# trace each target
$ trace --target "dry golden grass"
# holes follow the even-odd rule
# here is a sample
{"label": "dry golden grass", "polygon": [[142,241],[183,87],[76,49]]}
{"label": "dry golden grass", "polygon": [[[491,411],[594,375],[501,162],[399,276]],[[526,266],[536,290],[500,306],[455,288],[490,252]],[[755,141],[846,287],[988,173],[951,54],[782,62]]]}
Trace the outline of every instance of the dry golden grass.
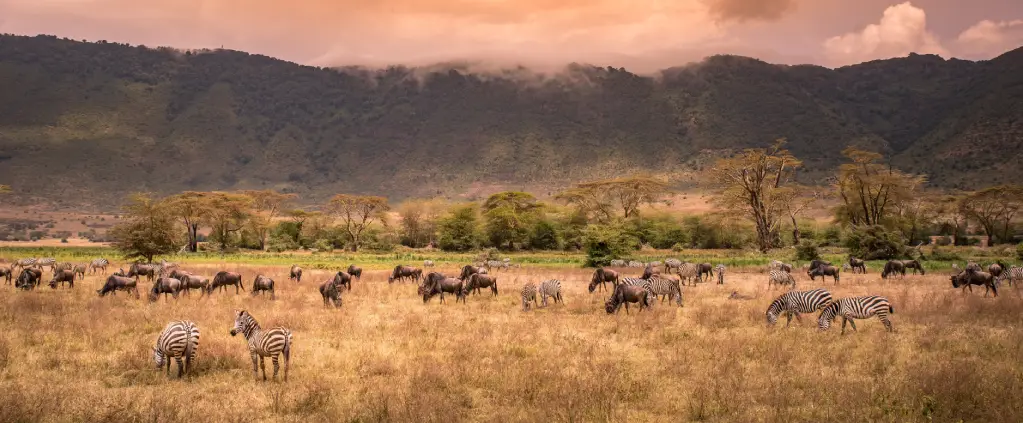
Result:
{"label": "dry golden grass", "polygon": [[[367,271],[338,309],[323,308],[316,286],[330,274],[310,269],[301,284],[287,281],[287,268],[207,264],[187,269],[210,275],[221,269],[242,271],[247,288],[258,271],[278,281],[278,300],[231,294],[199,299],[197,295],[153,304],[124,295],[97,298],[100,277],[89,277],[73,290],[43,288],[34,292],[18,292],[6,285],[0,293],[0,421],[239,421],[782,421],[1023,421],[1023,365],[1023,299],[1018,289],[1006,288],[997,300],[953,291],[945,275],[909,276],[903,281],[882,282],[876,273],[864,276],[847,275],[839,287],[823,283],[837,297],[868,294],[887,295],[895,307],[893,335],[875,319],[859,321],[859,333],[817,333],[815,315],[792,327],[765,328],[763,312],[778,291],[767,291],[762,273],[729,274],[726,286],[703,285],[685,290],[685,308],[659,304],[652,312],[605,315],[602,294],[585,292],[589,273],[581,269],[524,269],[499,274],[500,297],[472,296],[466,305],[434,300],[424,306],[412,284],[387,285],[384,271]],[[286,383],[254,382],[244,340],[228,334],[235,309],[247,308],[264,326],[284,325],[295,333],[290,380]],[[154,368],[149,348],[168,320],[191,319],[203,329],[196,373],[191,380],[179,381]],[[522,313],[518,293],[523,282],[560,277],[566,303]],[[726,300],[733,288],[756,298],[749,301]],[[821,285],[799,276],[800,289]]]}

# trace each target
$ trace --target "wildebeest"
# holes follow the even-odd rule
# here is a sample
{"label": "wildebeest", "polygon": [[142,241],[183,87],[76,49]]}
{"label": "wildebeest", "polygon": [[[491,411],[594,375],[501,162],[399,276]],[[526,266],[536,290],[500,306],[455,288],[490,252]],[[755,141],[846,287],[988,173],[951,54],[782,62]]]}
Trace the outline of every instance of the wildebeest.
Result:
{"label": "wildebeest", "polygon": [[697,270],[697,278],[702,281],[707,281],[711,277],[713,277],[713,265],[710,263],[699,263]]}
{"label": "wildebeest", "polygon": [[809,270],[812,270],[818,267],[823,265],[830,266],[832,265],[832,263],[827,261],[816,259],[817,260],[812,260],[809,265]]}
{"label": "wildebeest", "polygon": [[466,282],[471,276],[480,272],[481,268],[473,265],[466,265],[462,267],[458,278]]}
{"label": "wildebeest", "polygon": [[640,278],[643,279],[648,279],[659,273],[658,269],[651,263],[646,264],[643,272]]}
{"label": "wildebeest", "polygon": [[645,287],[636,285],[618,284],[610,298],[605,304],[605,311],[609,314],[614,314],[618,312],[620,307],[624,304],[628,315],[629,312],[629,303],[639,303],[640,311],[647,307],[651,307],[653,300],[650,296],[652,294]]}
{"label": "wildebeest", "polygon": [[50,288],[56,289],[58,282],[62,285],[65,283],[68,283],[70,288],[73,288],[76,274],[71,270],[62,269],[55,272],[49,283]]}
{"label": "wildebeest", "polygon": [[180,280],[182,284],[182,290],[186,295],[190,295],[190,290],[197,289],[200,291],[200,297],[206,294],[210,283],[209,279],[205,277],[193,275],[186,272],[180,272],[179,277],[171,276]]}
{"label": "wildebeest", "polygon": [[134,278],[123,276],[123,270],[121,275],[114,274],[108,277],[103,287],[96,292],[102,297],[109,293],[113,294],[118,290],[135,293],[136,298],[140,297],[137,287],[137,282]]}
{"label": "wildebeest", "polygon": [[165,300],[167,295],[168,294],[172,295],[174,299],[177,299],[183,285],[179,279],[163,276],[163,277],[158,278],[151,289],[148,297],[150,302],[156,302],[158,299],[160,294],[164,294]]}
{"label": "wildebeest", "polygon": [[76,277],[80,276],[83,280],[85,278],[86,270],[86,265],[77,264],[73,266],[72,271],[76,276]]}
{"label": "wildebeest", "polygon": [[207,294],[212,294],[212,292],[218,288],[222,290],[226,290],[228,286],[232,285],[236,287],[236,294],[240,293],[244,288],[242,281],[241,275],[234,272],[222,271],[217,273],[208,288]]}
{"label": "wildebeest", "polygon": [[897,260],[891,260],[886,263],[881,275],[882,278],[886,278],[890,275],[893,275],[897,273],[904,277],[906,272],[905,265],[903,261]]}
{"label": "wildebeest", "polygon": [[5,284],[11,284],[11,283],[13,276],[13,266],[11,267],[0,267],[0,277],[3,277],[5,280]]}
{"label": "wildebeest", "polygon": [[905,269],[913,269],[915,275],[918,270],[921,275],[925,275],[924,269],[920,262],[916,260],[902,260]]}
{"label": "wildebeest", "polygon": [[319,287],[319,291],[323,299],[324,306],[328,306],[329,304],[333,303],[336,308],[340,308],[342,305],[342,290],[334,283],[334,279],[332,278],[322,283]]}
{"label": "wildebeest", "polygon": [[993,263],[988,266],[988,271],[993,277],[998,278],[1000,277],[1006,267],[1003,263],[997,262],[998,263]]}
{"label": "wildebeest", "polygon": [[451,293],[456,295],[456,303],[460,300],[464,303],[466,302],[464,284],[462,281],[456,278],[444,277],[444,275],[436,272],[431,272],[424,280],[423,284],[420,288],[423,298],[424,303],[428,302],[432,297],[439,294],[441,303],[444,303],[444,293]]}
{"label": "wildebeest", "polygon": [[335,284],[346,287],[348,291],[351,291],[352,287],[351,275],[343,271],[338,271],[335,275],[333,280]]}
{"label": "wildebeest", "polygon": [[300,282],[301,281],[302,273],[302,268],[296,265],[293,265],[290,270],[289,275],[289,280],[296,280],[296,282]]}
{"label": "wildebeest", "polygon": [[253,281],[251,294],[253,296],[264,293],[268,291],[270,294],[270,299],[275,300],[274,282],[272,279],[263,275],[257,275]]}
{"label": "wildebeest", "polygon": [[[358,267],[351,263],[347,270],[347,273],[352,277],[356,279],[361,281],[361,278],[362,268]],[[349,284],[349,291],[350,289],[351,288]]]}
{"label": "wildebeest", "polygon": [[864,274],[866,273],[866,266],[864,260],[849,256],[849,264],[853,272],[856,273],[857,270]]}
{"label": "wildebeest", "polygon": [[951,276],[951,281],[954,288],[963,288],[964,294],[967,287],[972,294],[972,285],[981,285],[985,286],[985,297],[987,296],[989,290],[993,292],[996,298],[998,295],[995,279],[990,273],[981,271],[975,272],[964,271]]}
{"label": "wildebeest", "polygon": [[418,282],[421,278],[422,273],[421,269],[414,268],[409,266],[397,265],[389,276],[388,279],[388,283],[392,283],[396,280],[400,282],[407,278]]}
{"label": "wildebeest", "polygon": [[127,276],[130,277],[134,277],[137,281],[142,275],[146,276],[148,281],[152,282],[155,278],[157,270],[156,269],[157,266],[150,264],[144,264],[136,262],[137,263],[133,263],[129,269]]}
{"label": "wildebeest", "polygon": [[618,283],[619,279],[619,274],[612,270],[601,267],[595,270],[588,288],[589,292],[594,292],[598,284],[603,292],[606,288],[606,282],[612,282],[612,291]]}
{"label": "wildebeest", "polygon": [[497,280],[496,276],[483,275],[476,273],[478,274],[473,274],[465,285],[466,292],[473,292],[478,296],[482,288],[490,288],[494,297],[498,294]]}
{"label": "wildebeest", "polygon": [[815,280],[815,276],[821,276],[823,280],[827,276],[832,276],[836,285],[839,281],[840,275],[840,268],[830,265],[821,264],[816,267],[811,269],[807,273],[811,278],[811,280]]}
{"label": "wildebeest", "polygon": [[23,268],[15,284],[16,287],[27,290],[33,289],[41,284],[42,270],[37,268]]}

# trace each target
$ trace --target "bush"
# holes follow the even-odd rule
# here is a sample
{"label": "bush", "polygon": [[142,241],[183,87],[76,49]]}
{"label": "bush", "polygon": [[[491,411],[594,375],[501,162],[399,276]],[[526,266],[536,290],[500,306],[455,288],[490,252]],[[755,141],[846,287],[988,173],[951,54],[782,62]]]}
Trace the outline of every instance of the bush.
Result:
{"label": "bush", "polygon": [[685,250],[684,249],[683,245],[680,243],[676,243],[671,247],[671,251],[675,253],[681,253]]}
{"label": "bush", "polygon": [[846,246],[852,256],[868,260],[889,260],[908,256],[907,248],[899,234],[887,231],[883,226],[854,227],[849,233],[846,240]]}
{"label": "bush", "polygon": [[1022,242],[1016,246],[1016,252],[1017,260],[1023,261],[1023,242]]}
{"label": "bush", "polygon": [[333,251],[333,244],[330,240],[324,239],[318,239],[312,243],[312,247],[322,252],[328,252]]}
{"label": "bush", "polygon": [[557,250],[561,248],[561,240],[554,225],[550,221],[544,220],[540,220],[535,223],[530,235],[529,244],[532,249],[543,250]]}
{"label": "bush", "polygon": [[448,251],[467,251],[475,249],[479,246],[481,237],[479,229],[479,220],[477,216],[477,209],[475,204],[463,206],[453,209],[450,215],[441,220],[438,226],[439,235],[438,240],[439,247],[443,250]]}
{"label": "bush", "polygon": [[587,228],[584,237],[584,241],[587,258],[584,266],[588,267],[609,266],[612,259],[619,259],[626,256],[636,249],[640,241],[635,237],[628,234],[619,227],[611,226],[595,225]]}
{"label": "bush", "polygon": [[808,239],[801,239],[799,244],[795,247],[796,253],[796,260],[801,261],[821,260],[821,256],[819,251],[819,247],[817,243]]}
{"label": "bush", "polygon": [[929,260],[942,261],[965,261],[954,249],[948,248],[935,247],[928,258]]}

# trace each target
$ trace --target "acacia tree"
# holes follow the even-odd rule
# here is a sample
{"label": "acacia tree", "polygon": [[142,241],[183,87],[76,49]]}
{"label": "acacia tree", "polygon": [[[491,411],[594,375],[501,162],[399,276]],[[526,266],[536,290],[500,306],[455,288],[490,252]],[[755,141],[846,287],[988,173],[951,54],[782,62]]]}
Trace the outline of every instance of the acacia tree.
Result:
{"label": "acacia tree", "polygon": [[127,204],[123,208],[123,217],[120,222],[110,229],[110,233],[114,246],[128,259],[141,258],[151,263],[154,257],[161,254],[169,254],[175,252],[179,248],[178,229],[175,224],[175,216],[171,213],[167,203],[153,199],[149,194],[137,193],[129,196]]}
{"label": "acacia tree", "polygon": [[225,251],[234,244],[233,235],[244,227],[251,213],[252,198],[244,194],[221,192],[211,192],[208,197],[207,206],[203,212],[203,218],[211,227],[211,240],[217,243],[221,251]]}
{"label": "acacia tree", "polygon": [[917,194],[918,189],[927,179],[923,176],[904,173],[878,161],[883,157],[879,153],[861,150],[854,147],[847,147],[842,153],[851,161],[840,166],[834,188],[842,202],[836,214],[840,218],[855,226],[883,225],[897,204],[913,199]]}
{"label": "acacia tree", "polygon": [[799,244],[801,233],[798,226],[797,218],[803,214],[808,208],[820,198],[821,194],[819,191],[807,187],[792,185],[787,192],[779,192],[779,194],[787,194],[790,198],[782,200],[781,204],[783,205],[784,210],[791,220],[792,228],[793,242],[794,246]]}
{"label": "acacia tree", "polygon": [[389,210],[386,198],[375,196],[362,196],[346,194],[336,194],[328,204],[328,208],[333,215],[343,221],[344,228],[350,239],[351,251],[356,252],[361,245],[361,235],[373,220],[377,220],[386,225],[383,214]]}
{"label": "acacia tree", "polygon": [[267,238],[274,220],[288,204],[297,197],[295,194],[289,194],[281,193],[271,190],[250,190],[241,192],[252,199],[252,213],[249,217],[248,222],[249,226],[256,235],[259,241],[260,250],[266,250]]}
{"label": "acacia tree", "polygon": [[541,206],[533,195],[522,192],[507,191],[491,195],[484,203],[482,207],[484,214],[486,230],[492,245],[500,248],[505,246],[510,249],[514,247],[516,243],[524,243],[528,240],[529,230],[536,219]]}
{"label": "acacia tree", "polygon": [[1008,242],[1012,240],[1011,227],[1012,220],[1023,207],[1023,186],[1013,185],[1004,185],[989,188],[965,195],[960,201],[960,208],[963,214],[977,222],[983,229],[988,241],[988,245],[992,245],[993,237],[997,235],[1001,241]]}
{"label": "acacia tree", "polygon": [[779,217],[783,215],[793,196],[794,188],[787,186],[795,169],[801,166],[801,162],[783,148],[785,141],[779,140],[769,148],[747,149],[734,156],[717,160],[710,172],[710,178],[717,191],[713,201],[727,209],[750,220],[756,228],[757,245],[761,252],[766,252],[779,244],[778,227]]}
{"label": "acacia tree", "polygon": [[170,212],[182,222],[186,228],[188,246],[187,249],[190,252],[197,252],[197,244],[198,228],[204,224],[204,218],[211,193],[203,192],[187,191],[167,198],[167,205],[170,209]]}
{"label": "acacia tree", "polygon": [[627,219],[638,214],[640,207],[645,204],[653,204],[671,192],[666,182],[654,177],[642,174],[626,177],[582,183],[557,195],[557,199],[576,206],[581,210],[594,217],[598,222],[605,223],[614,219],[617,210],[621,210],[623,217]]}
{"label": "acacia tree", "polygon": [[960,235],[966,226],[967,218],[960,204],[961,200],[961,196],[952,194],[946,194],[933,197],[929,199],[928,205],[934,223],[950,232],[956,244],[963,242]]}
{"label": "acacia tree", "polygon": [[446,206],[441,200],[409,200],[398,206],[398,212],[402,235],[409,247],[420,247],[432,243],[437,230],[437,223],[442,213],[446,211]]}

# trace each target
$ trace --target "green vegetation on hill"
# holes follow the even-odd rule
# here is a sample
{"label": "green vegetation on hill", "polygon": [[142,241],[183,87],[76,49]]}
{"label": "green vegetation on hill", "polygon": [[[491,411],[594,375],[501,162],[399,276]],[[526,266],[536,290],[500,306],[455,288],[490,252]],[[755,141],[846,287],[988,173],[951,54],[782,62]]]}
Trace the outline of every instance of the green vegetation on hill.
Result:
{"label": "green vegetation on hill", "polygon": [[806,162],[807,178],[832,168],[841,158],[840,151],[850,143],[884,151],[904,170],[930,175],[932,183],[947,187],[971,188],[1020,180],[1023,82],[1023,49],[983,63],[914,55],[831,70],[813,66],[778,66],[743,57],[714,56],[699,64],[667,70],[650,78],[620,69],[573,65],[556,75],[542,75],[519,69],[481,75],[453,68],[323,69],[235,51],[185,52],[108,43],[86,43],[49,37],[0,36],[0,180],[11,184],[20,199],[44,198],[60,205],[119,203],[127,191],[148,190],[163,194],[188,190],[274,189],[301,194],[303,201],[320,202],[341,191],[394,197],[462,194],[472,184],[561,188],[572,182],[638,170],[666,172],[700,168],[700,155],[759,145],[786,136],[790,150]]}

